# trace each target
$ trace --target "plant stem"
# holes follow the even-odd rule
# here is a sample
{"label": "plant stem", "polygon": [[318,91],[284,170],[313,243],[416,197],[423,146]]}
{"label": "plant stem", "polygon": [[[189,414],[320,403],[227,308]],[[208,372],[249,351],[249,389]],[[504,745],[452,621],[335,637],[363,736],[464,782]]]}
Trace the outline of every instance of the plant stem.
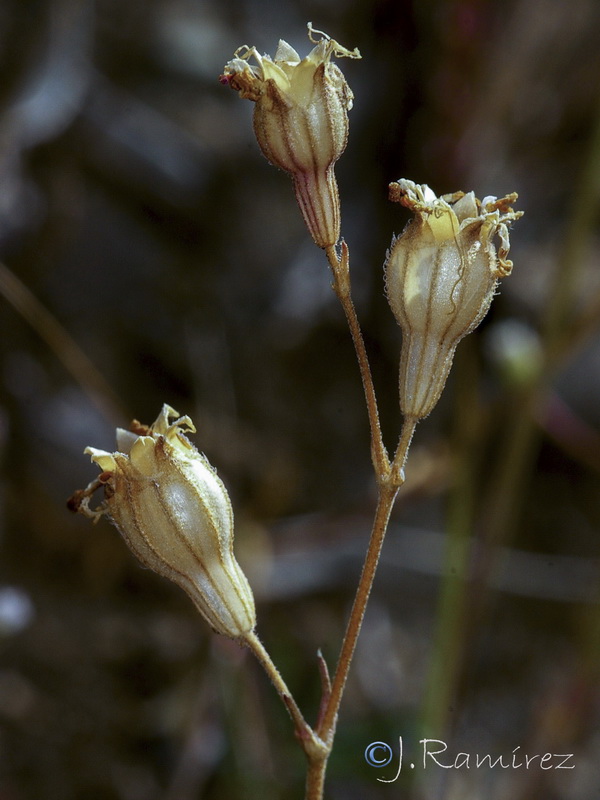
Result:
{"label": "plant stem", "polygon": [[314,760],[328,756],[328,749],[305,720],[299,708],[281,675],[264,646],[255,633],[252,631],[245,636],[244,642],[251,650],[267,674],[291,716],[299,739],[310,763]]}
{"label": "plant stem", "polygon": [[305,793],[305,800],[322,800],[323,796],[325,776],[328,756],[326,756],[322,759],[315,759],[309,762],[309,767],[307,771]]}
{"label": "plant stem", "polygon": [[[393,465],[386,478],[380,480],[378,501],[368,548],[342,645],[335,675],[332,683],[330,697],[316,731],[319,738],[331,749],[336,727],[338,713],[374,579],[391,512],[400,486],[404,480],[403,468],[417,420],[410,418],[405,419]],[[306,800],[317,800],[321,798],[328,753],[324,758],[310,762],[307,778],[307,791]]]}
{"label": "plant stem", "polygon": [[319,734],[325,739],[329,738],[334,731],[336,718],[365,612],[390,515],[399,487],[383,486],[380,491],[369,545],[343,641],[336,671],[333,680],[330,698],[318,730]]}
{"label": "plant stem", "polygon": [[338,256],[334,247],[327,248],[325,252],[334,278],[333,288],[343,308],[351,334],[358,362],[364,390],[371,431],[371,452],[373,464],[378,481],[382,480],[388,473],[390,469],[390,461],[383,442],[376,398],[369,361],[356,311],[350,294],[349,257],[349,250],[347,244],[342,239],[341,246],[341,257]]}
{"label": "plant stem", "polygon": [[330,687],[328,675],[318,723],[314,731],[306,722],[284,681],[258,637],[252,632],[246,636],[246,643],[262,665],[292,717],[298,737],[308,760],[305,800],[322,800],[327,763],[334,739],[339,709],[367,606],[390,517],[399,488],[404,482],[404,468],[410,444],[418,419],[405,417],[394,459],[391,463],[383,442],[376,398],[370,367],[359,322],[350,292],[349,249],[343,240],[339,258],[334,247],[327,248],[326,253],[334,279],[333,288],[341,303],[351,332],[362,379],[371,430],[371,453],[379,490],[376,510],[369,544],[342,644],[333,681]]}

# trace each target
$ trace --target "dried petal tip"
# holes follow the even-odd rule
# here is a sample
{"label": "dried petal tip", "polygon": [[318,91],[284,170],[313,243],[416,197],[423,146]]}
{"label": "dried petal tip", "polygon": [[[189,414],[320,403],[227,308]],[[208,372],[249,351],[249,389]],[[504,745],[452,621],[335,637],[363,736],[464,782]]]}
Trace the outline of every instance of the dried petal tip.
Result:
{"label": "dried petal tip", "polygon": [[[196,430],[189,417],[183,417],[165,404],[158,418],[150,427],[134,421],[131,431],[117,429],[117,451],[112,453],[90,447],[85,450],[103,472],[84,490],[77,491],[69,502],[69,507],[97,521],[104,514],[115,524],[132,551],[144,565],[179,584],[191,597],[198,609],[215,631],[233,638],[243,638],[255,627],[255,609],[252,591],[233,554],[233,514],[227,491],[208,461],[184,435]],[[93,492],[104,487],[104,500],[95,511],[89,505]]]}
{"label": "dried petal tip", "polygon": [[239,92],[240,96],[255,101],[254,118],[255,134],[264,155],[273,164],[287,171],[292,177],[297,200],[310,233],[319,247],[328,248],[338,241],[340,233],[339,197],[333,167],[345,148],[348,135],[348,110],[352,107],[353,95],[340,69],[330,61],[332,57],[361,58],[358,49],[350,51],[308,23],[309,40],[316,46],[303,60],[286,41],[280,40],[274,59],[266,55],[261,56],[255,47],[243,46],[237,50],[232,60],[225,66],[221,81]]}
{"label": "dried petal tip", "polygon": [[[399,238],[394,239],[385,264],[387,298],[403,333],[400,373],[400,401],[403,414],[419,419],[428,415],[437,402],[444,387],[458,342],[478,325],[488,310],[499,278],[509,276],[513,265],[507,258],[510,246],[507,226],[523,214],[511,208],[518,195],[513,193],[501,198],[487,197],[481,202],[471,193],[458,192],[439,197],[426,185],[418,185],[406,179],[390,184],[390,199],[409,209],[416,215]],[[497,234],[500,240],[497,252],[492,240]]]}

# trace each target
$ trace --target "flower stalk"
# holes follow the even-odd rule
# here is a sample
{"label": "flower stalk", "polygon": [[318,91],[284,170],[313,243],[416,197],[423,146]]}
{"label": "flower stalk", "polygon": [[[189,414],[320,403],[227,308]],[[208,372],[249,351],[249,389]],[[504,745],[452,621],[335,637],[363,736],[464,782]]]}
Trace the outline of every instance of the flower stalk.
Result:
{"label": "flower stalk", "polygon": [[333,288],[343,309],[352,338],[362,380],[370,426],[371,436],[371,453],[372,461],[378,483],[386,479],[390,470],[390,460],[384,444],[379,417],[377,400],[368,357],[360,325],[351,294],[351,289],[349,263],[349,249],[347,243],[342,239],[341,246],[341,254],[339,258],[334,247],[327,248],[326,253],[333,277]]}

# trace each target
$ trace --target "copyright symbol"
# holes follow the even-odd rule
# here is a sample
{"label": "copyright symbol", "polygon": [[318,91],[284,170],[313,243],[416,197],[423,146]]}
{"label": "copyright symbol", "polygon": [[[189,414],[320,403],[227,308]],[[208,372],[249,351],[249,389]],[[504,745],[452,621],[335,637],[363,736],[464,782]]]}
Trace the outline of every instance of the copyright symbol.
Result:
{"label": "copyright symbol", "polygon": [[364,757],[368,764],[375,767],[380,768],[385,766],[391,762],[393,755],[392,748],[386,743],[378,741],[369,744],[365,750]]}

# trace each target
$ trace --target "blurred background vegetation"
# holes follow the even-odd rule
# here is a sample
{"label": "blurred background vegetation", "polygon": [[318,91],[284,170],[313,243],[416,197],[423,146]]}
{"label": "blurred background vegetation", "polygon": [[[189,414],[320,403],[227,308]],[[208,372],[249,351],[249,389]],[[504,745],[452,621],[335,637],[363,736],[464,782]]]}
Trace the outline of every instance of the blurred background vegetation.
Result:
{"label": "blurred background vegetation", "polygon": [[[405,176],[440,193],[473,189],[479,197],[517,191],[526,214],[512,232],[513,269],[482,328],[461,345],[449,386],[437,411],[419,426],[341,714],[326,794],[332,800],[395,798],[434,800],[592,800],[600,795],[600,595],[600,274],[598,260],[600,161],[600,5],[594,0],[353,0],[236,0],[4,0],[0,6],[0,424],[1,489],[0,590],[0,800],[275,800],[302,796],[304,763],[279,700],[247,653],[208,631],[184,593],[136,564],[114,529],[67,514],[64,500],[96,474],[82,450],[88,445],[112,450],[115,427],[135,417],[149,424],[165,401],[197,422],[196,442],[218,469],[235,502],[238,554],[256,590],[260,633],[310,721],[318,705],[317,648],[333,669],[368,535],[375,497],[362,392],[349,336],[332,292],[325,259],[308,239],[286,176],[267,165],[252,137],[250,104],[218,84],[223,65],[243,43],[273,54],[280,36],[306,54],[306,21],[361,52],[364,60],[341,64],[355,95],[349,146],[338,166],[345,234],[351,249],[355,298],[372,362],[386,440],[392,449],[399,430],[397,371],[400,336],[383,295],[382,264],[393,233],[400,233],[407,217],[386,199],[388,182]],[[422,736],[443,739],[452,753],[574,753],[575,770],[408,770],[393,784],[396,761],[380,771],[366,764],[363,751],[374,740],[396,744],[402,734],[408,762]]]}

